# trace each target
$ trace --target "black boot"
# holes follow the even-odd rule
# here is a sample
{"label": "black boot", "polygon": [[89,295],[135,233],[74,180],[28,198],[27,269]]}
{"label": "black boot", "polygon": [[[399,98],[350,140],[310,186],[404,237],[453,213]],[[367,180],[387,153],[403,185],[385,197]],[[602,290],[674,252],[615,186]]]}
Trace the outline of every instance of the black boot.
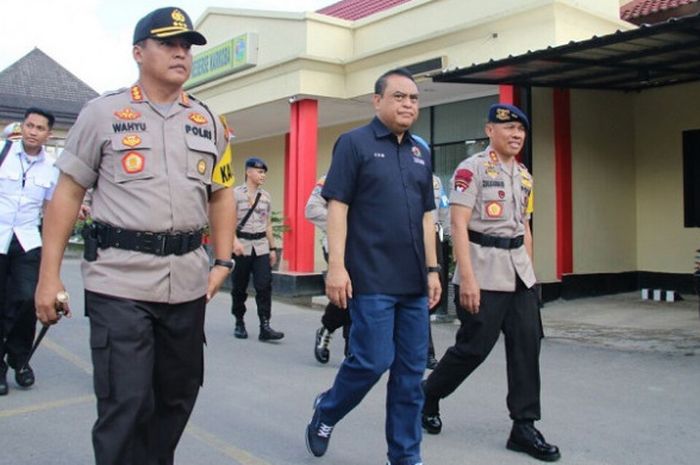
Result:
{"label": "black boot", "polygon": [[7,371],[7,367],[6,366],[4,367],[0,367],[0,396],[3,396],[8,394],[9,388],[7,382],[6,375]]}
{"label": "black boot", "polygon": [[260,329],[259,340],[262,341],[279,340],[284,337],[284,333],[276,331],[271,328],[270,323],[268,319],[262,319],[260,325]]}
{"label": "black boot", "polygon": [[539,460],[551,462],[559,460],[560,456],[560,452],[557,446],[548,444],[541,433],[534,426],[533,421],[516,421],[513,425],[510,436],[507,442],[507,448],[514,451],[523,452]]}
{"label": "black boot", "polygon": [[234,334],[235,337],[240,339],[244,339],[248,338],[248,334],[243,319],[236,319]]}

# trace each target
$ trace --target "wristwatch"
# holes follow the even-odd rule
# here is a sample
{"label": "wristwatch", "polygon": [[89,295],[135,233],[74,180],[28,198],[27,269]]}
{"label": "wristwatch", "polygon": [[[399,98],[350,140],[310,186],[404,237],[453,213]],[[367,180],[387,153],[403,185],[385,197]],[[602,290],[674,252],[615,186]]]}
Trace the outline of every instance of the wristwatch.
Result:
{"label": "wristwatch", "polygon": [[428,273],[435,272],[439,273],[441,270],[441,266],[439,265],[435,265],[437,266],[429,266],[427,267],[427,271]]}
{"label": "wristwatch", "polygon": [[214,266],[221,266],[229,269],[229,273],[233,270],[234,266],[234,262],[231,260],[214,259]]}

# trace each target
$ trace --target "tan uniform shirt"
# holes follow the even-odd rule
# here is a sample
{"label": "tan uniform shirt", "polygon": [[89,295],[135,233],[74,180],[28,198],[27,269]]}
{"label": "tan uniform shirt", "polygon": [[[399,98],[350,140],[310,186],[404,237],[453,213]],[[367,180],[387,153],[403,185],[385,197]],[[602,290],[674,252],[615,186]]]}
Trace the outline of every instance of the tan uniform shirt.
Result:
{"label": "tan uniform shirt", "polygon": [[[154,232],[188,232],[200,230],[208,224],[208,204],[207,187],[216,190],[223,186],[211,183],[212,172],[227,144],[222,125],[202,104],[184,94],[163,114],[151,103],[138,85],[102,95],[88,103],[83,109],[67,137],[65,149],[55,165],[85,188],[92,188],[92,216],[96,221],[125,229]],[[208,277],[208,257],[202,248],[184,255],[159,256],[114,248],[98,249],[98,260],[81,264],[85,289],[114,296],[154,302],[175,303],[187,302],[205,296]]]}
{"label": "tan uniform shirt", "polygon": [[[488,147],[485,151],[477,154],[461,162],[456,169],[451,180],[450,204],[472,208],[472,214],[468,229],[492,236],[513,238],[525,234],[525,222],[529,220],[528,203],[532,191],[533,181],[525,166],[514,161],[510,167],[501,164],[495,152]],[[473,270],[481,289],[493,291],[514,291],[516,287],[516,273],[528,288],[536,282],[532,263],[524,245],[516,249],[507,250],[491,247],[483,247],[470,241],[470,253]],[[453,284],[459,284],[459,270],[455,270]]]}
{"label": "tan uniform shirt", "polygon": [[323,235],[322,240],[322,244],[324,251],[328,252],[327,233],[327,218],[328,202],[323,198],[321,194],[323,186],[325,183],[326,175],[323,175],[317,182],[305,206],[305,218],[312,223],[322,231]]}
{"label": "tan uniform shirt", "polygon": [[[261,187],[256,190],[261,193],[260,199],[254,211],[247,221],[242,229],[242,232],[249,233],[265,233],[267,229],[271,213],[271,195]],[[237,216],[239,223],[243,220],[254,203],[257,193],[249,196],[247,186],[244,184],[234,188],[234,193],[237,210]],[[254,240],[246,239],[238,237],[244,249],[244,255],[248,256],[252,254],[252,250],[255,250],[256,255],[262,255],[269,254],[270,250],[270,245],[266,237]]]}

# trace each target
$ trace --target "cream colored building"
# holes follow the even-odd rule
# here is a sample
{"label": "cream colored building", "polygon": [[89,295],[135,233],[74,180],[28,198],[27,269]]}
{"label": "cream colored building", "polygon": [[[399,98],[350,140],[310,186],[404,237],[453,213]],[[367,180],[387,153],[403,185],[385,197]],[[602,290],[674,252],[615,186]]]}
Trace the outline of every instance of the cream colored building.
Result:
{"label": "cream colored building", "polygon": [[[369,121],[373,115],[371,99],[375,79],[387,69],[404,66],[415,72],[421,94],[421,116],[414,131],[431,142],[435,171],[446,181],[457,163],[483,145],[484,112],[492,102],[513,99],[513,88],[494,85],[436,82],[431,78],[445,70],[468,69],[474,64],[504,59],[605,35],[637,28],[619,19],[620,0],[412,0],[352,21],[314,12],[293,13],[209,8],[198,20],[196,26],[210,41],[198,56],[190,90],[229,120],[234,132],[234,170],[241,181],[245,158],[260,155],[270,166],[267,188],[273,195],[273,210],[284,211],[292,228],[284,240],[286,268],[291,271],[319,271],[325,267],[310,225],[303,218],[303,206],[316,178],[327,169],[334,142],[340,133]],[[562,107],[555,103],[555,91],[546,87],[533,87],[523,94],[533,125],[530,164],[535,178],[536,208],[534,217],[535,263],[539,280],[548,284],[549,296],[621,291],[645,285],[673,284],[688,290],[694,249],[700,248],[698,229],[684,226],[683,131],[700,128],[700,114],[686,102],[699,101],[700,84],[690,83],[636,92],[572,89],[567,96],[571,165],[568,182],[570,187],[569,231],[562,244],[561,208],[556,212],[562,191],[557,191],[556,142],[562,130],[555,125]]]}

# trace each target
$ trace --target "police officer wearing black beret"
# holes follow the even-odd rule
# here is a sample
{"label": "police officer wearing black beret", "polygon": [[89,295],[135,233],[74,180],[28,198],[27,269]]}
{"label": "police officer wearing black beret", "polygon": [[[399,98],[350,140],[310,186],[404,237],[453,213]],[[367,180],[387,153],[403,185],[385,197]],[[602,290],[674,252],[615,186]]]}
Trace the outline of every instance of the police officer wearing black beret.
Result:
{"label": "police officer wearing black beret", "polygon": [[529,129],[528,117],[518,108],[507,104],[495,104],[490,109],[485,130],[490,142],[486,150],[461,162],[456,169],[451,181],[450,210],[454,253],[457,263],[453,278],[457,315],[461,323],[454,345],[448,349],[436,368],[424,383],[425,401],[421,423],[428,433],[437,434],[443,429],[439,411],[439,401],[450,394],[486,359],[502,331],[505,336],[508,382],[507,404],[513,424],[507,443],[507,449],[526,453],[543,461],[555,461],[561,457],[558,447],[547,443],[533,423],[540,418],[540,378],[539,363],[540,343],[543,336],[537,296],[534,287],[536,280],[532,263],[532,237],[529,224],[532,207],[532,177],[524,165],[517,162],[516,157],[522,149]]}
{"label": "police officer wearing black beret", "polygon": [[245,183],[234,188],[234,198],[238,223],[236,230],[238,241],[234,248],[236,266],[232,275],[232,313],[235,318],[234,337],[245,340],[248,336],[244,320],[246,309],[247,289],[251,273],[256,294],[255,298],[260,325],[258,340],[263,341],[275,341],[283,338],[285,334],[270,327],[272,280],[271,269],[278,260],[271,220],[271,195],[261,187],[265,180],[268,168],[265,162],[256,156],[246,159],[245,168]]}
{"label": "police officer wearing black beret", "polygon": [[[192,68],[191,45],[205,45],[206,39],[194,30],[189,16],[177,7],[159,8],[142,18],[135,27],[132,53],[140,71],[138,81],[130,87],[107,93],[85,105],[67,137],[65,149],[56,164],[62,173],[46,213],[43,230],[45,243],[36,297],[37,315],[44,325],[57,322],[56,297],[64,288],[59,275],[62,255],[87,189],[92,188],[92,225],[84,231],[86,257],[82,264],[86,311],[90,320],[90,341],[98,416],[92,434],[96,465],[173,465],[175,450],[193,408],[203,379],[204,307],[232,270],[231,249],[235,222],[228,142],[224,125],[204,104],[182,91]],[[202,245],[202,232],[209,224],[216,264],[212,267]]]}

